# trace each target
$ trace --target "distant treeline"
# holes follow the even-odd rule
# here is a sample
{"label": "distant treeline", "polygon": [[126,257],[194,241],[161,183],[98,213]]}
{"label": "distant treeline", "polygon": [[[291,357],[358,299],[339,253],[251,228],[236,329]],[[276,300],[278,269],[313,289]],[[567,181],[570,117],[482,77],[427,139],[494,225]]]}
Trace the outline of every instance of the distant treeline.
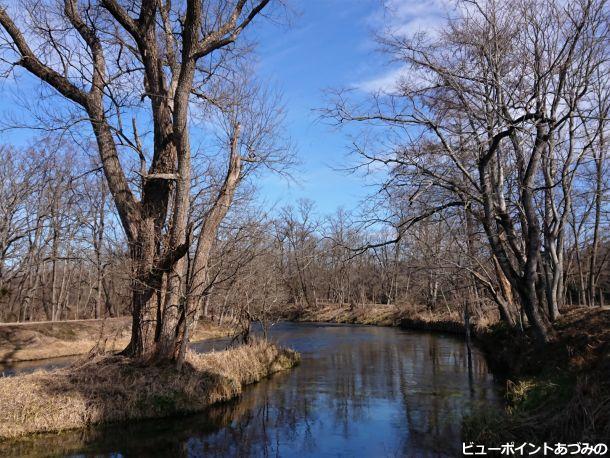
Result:
{"label": "distant treeline", "polygon": [[[405,231],[397,241],[394,229],[377,221],[374,231],[361,214],[340,210],[329,216],[320,216],[312,202],[304,200],[268,215],[245,192],[222,226],[215,244],[200,314],[223,320],[230,317],[259,319],[274,316],[288,305],[310,308],[329,303],[359,306],[373,303],[413,305],[433,311],[462,311],[467,305],[473,314],[485,315],[489,310],[496,311],[503,294],[510,294],[510,289],[488,249],[484,232],[479,228],[470,228],[463,211],[432,216]],[[3,147],[1,153],[2,206],[0,275],[1,321],[58,320],[124,315],[130,313],[130,288],[133,276],[125,241],[120,230],[102,177],[96,168],[79,162],[78,155],[65,148],[50,154],[47,149],[25,150]],[[593,214],[575,212],[569,228],[580,228],[581,232],[567,231],[564,258],[566,273],[562,289],[567,304],[600,305],[610,294],[609,262],[610,246],[604,238],[594,251],[591,236]],[[588,287],[589,281],[595,285],[593,295]],[[593,254],[597,260],[591,270]]]}
{"label": "distant treeline", "polygon": [[[407,303],[431,309],[482,314],[492,307],[509,326],[521,329],[530,324],[540,339],[548,340],[558,317],[568,305],[603,305],[610,294],[608,221],[608,123],[610,108],[608,7],[604,0],[573,2],[552,1],[461,2],[440,33],[412,34],[389,29],[380,35],[381,45],[400,67],[399,78],[375,92],[338,90],[320,114],[328,122],[353,129],[353,160],[344,168],[372,175],[380,187],[363,208],[320,217],[306,200],[270,214],[254,199],[255,171],[263,167],[284,172],[292,157],[280,134],[281,110],[268,92],[247,84],[248,70],[242,66],[220,72],[215,104],[191,86],[180,86],[181,97],[167,97],[173,86],[159,85],[153,108],[155,159],[150,170],[134,119],[129,142],[120,117],[99,119],[105,130],[93,129],[101,157],[95,160],[70,144],[21,150],[5,146],[1,150],[0,281],[0,320],[66,319],[124,314],[134,307],[133,354],[155,347],[176,356],[197,313],[246,320],[268,316],[280,306],[315,307],[321,300],[344,304]],[[192,165],[188,134],[188,104],[196,101],[217,112],[218,155],[198,154]],[[92,99],[56,72],[53,81],[40,75],[41,62],[28,69],[64,94],[91,112],[104,112],[102,83],[112,85],[119,77],[98,82],[99,98]],[[131,74],[131,61],[125,62],[122,34],[95,48],[98,55],[106,45],[116,53],[116,75]],[[197,68],[203,87],[210,78],[194,61],[231,42],[219,38],[216,44],[188,54],[187,74]],[[91,37],[101,28],[94,21],[122,17],[118,9],[88,18]],[[172,134],[165,133],[176,100],[184,105]],[[131,104],[142,105],[144,98],[128,86],[118,88]],[[15,25],[4,12],[0,21],[13,40],[21,40]],[[33,32],[54,37],[48,21],[38,19]],[[16,48],[21,66],[34,61],[24,44]],[[138,38],[152,49],[163,49],[152,32]],[[117,159],[117,149],[138,153],[141,162]],[[56,55],[63,56],[68,45],[58,45],[64,36],[49,41]],[[70,25],[81,24],[75,10],[64,10]],[[226,30],[243,29],[227,18]],[[245,14],[242,3],[237,4],[234,17]],[[176,20],[177,29],[196,22]],[[179,54],[174,52],[158,62],[169,62]],[[143,57],[153,74],[158,69]],[[219,9],[219,22],[224,20],[225,9]],[[91,65],[104,67],[101,57]],[[128,112],[128,104],[114,108]]]}

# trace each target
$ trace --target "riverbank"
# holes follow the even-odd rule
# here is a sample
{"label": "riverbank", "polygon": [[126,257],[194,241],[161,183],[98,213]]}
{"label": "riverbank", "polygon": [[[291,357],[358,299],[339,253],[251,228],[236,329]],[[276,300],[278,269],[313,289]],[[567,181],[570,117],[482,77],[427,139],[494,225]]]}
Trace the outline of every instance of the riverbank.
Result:
{"label": "riverbank", "polygon": [[557,333],[553,341],[543,347],[536,344],[532,336],[517,335],[501,327],[493,328],[479,340],[490,361],[497,367],[503,368],[508,377],[507,388],[507,408],[503,411],[476,411],[464,421],[464,440],[491,445],[513,441],[518,442],[546,443],[607,442],[610,435],[610,309],[577,309],[564,314],[555,325]]}
{"label": "riverbank", "polygon": [[[0,364],[36,360],[85,354],[96,348],[107,351],[119,351],[129,343],[131,324],[131,317],[122,317],[96,320],[82,320],[51,322],[19,323],[6,323],[0,324]],[[232,335],[232,330],[207,321],[200,321],[190,340],[195,341]]]}
{"label": "riverbank", "polygon": [[0,378],[0,438],[18,438],[33,433],[52,432],[85,427],[96,424],[185,414],[200,411],[213,404],[231,399],[239,395],[245,385],[254,383],[276,372],[291,368],[299,362],[300,356],[291,350],[283,349],[264,341],[257,341],[250,344],[223,351],[204,354],[188,352],[182,371],[178,372],[173,365],[160,365],[144,366],[132,360],[119,356],[98,357],[79,363],[67,368],[49,372],[42,371],[31,374],[12,377]]}
{"label": "riverbank", "polygon": [[[408,307],[378,304],[367,304],[363,306],[335,305],[327,305],[314,309],[305,309],[291,308],[284,312],[284,319],[297,322],[322,322],[400,327],[406,329],[445,332],[456,334],[465,334],[463,318],[458,312],[433,313],[429,311]],[[471,332],[481,334],[499,320],[490,312],[490,316],[483,318],[471,317]]]}
{"label": "riverbank", "polygon": [[[512,331],[491,316],[483,319],[473,318],[471,322],[471,336],[484,353],[493,372],[506,380],[506,410],[477,411],[464,419],[464,439],[479,444],[496,445],[512,441],[520,443],[528,440],[532,442],[603,441],[610,437],[610,309],[576,308],[563,314],[555,324],[556,334],[551,343],[541,347],[531,335]],[[437,314],[392,306],[374,305],[367,307],[329,306],[311,311],[291,311],[289,318],[296,321],[329,322],[391,326],[407,329],[449,333],[461,335],[465,334],[465,328],[460,314],[443,313]]]}
{"label": "riverbank", "polygon": [[[301,367],[279,373],[245,389],[235,400],[217,405],[198,414],[159,419],[132,421],[73,430],[57,434],[52,433],[29,436],[19,440],[0,441],[0,456],[182,456],[186,454],[193,456],[364,456],[456,456],[460,446],[461,415],[474,397],[480,402],[498,405],[498,386],[486,369],[481,351],[473,352],[473,372],[471,376],[463,358],[465,349],[460,340],[442,335],[402,332],[398,328],[282,322],[268,327],[270,340],[302,353]],[[260,324],[252,327],[252,336],[262,335]],[[435,419],[442,419],[442,423],[432,423]]]}

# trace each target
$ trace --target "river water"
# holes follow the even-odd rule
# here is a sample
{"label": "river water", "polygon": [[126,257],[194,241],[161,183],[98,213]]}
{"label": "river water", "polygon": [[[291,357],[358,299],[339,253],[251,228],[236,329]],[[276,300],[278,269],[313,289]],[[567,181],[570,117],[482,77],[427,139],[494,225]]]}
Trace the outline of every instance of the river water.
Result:
{"label": "river water", "polygon": [[[501,402],[500,388],[491,375],[481,354],[473,348],[472,368],[468,369],[466,347],[462,340],[450,336],[373,326],[280,323],[272,327],[271,338],[302,353],[302,364],[293,370],[277,374],[246,389],[239,399],[209,409],[203,413],[179,418],[141,421],[134,425],[117,425],[43,436],[25,442],[0,448],[1,455],[54,455],[126,457],[162,456],[175,457],[277,456],[286,457],[391,457],[396,456],[427,457],[461,456],[460,432],[462,416],[476,406],[497,405]],[[193,346],[201,351],[222,347],[226,342],[220,340]]]}

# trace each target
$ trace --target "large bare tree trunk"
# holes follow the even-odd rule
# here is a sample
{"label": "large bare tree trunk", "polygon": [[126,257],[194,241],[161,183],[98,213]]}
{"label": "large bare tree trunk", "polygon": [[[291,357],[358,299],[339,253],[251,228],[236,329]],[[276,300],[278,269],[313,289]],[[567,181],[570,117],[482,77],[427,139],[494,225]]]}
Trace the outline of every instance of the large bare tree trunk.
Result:
{"label": "large bare tree trunk", "polygon": [[195,254],[188,273],[188,282],[186,295],[181,312],[179,330],[174,351],[179,351],[176,355],[179,365],[183,361],[190,328],[195,321],[196,314],[202,300],[207,284],[207,268],[210,254],[218,228],[230,208],[241,174],[242,163],[238,147],[240,132],[240,125],[236,124],[233,129],[229,147],[230,153],[228,169],[222,186],[215,201],[205,217],[198,239]]}
{"label": "large bare tree trunk", "polygon": [[[587,280],[587,302],[589,306],[595,305],[595,292],[599,275],[598,268],[598,262],[600,239],[600,226],[602,218],[604,166],[606,153],[605,148],[605,134],[604,129],[610,105],[606,101],[602,101],[600,96],[600,109],[601,113],[598,127],[599,143],[597,150],[594,152],[595,168],[595,195],[594,199],[595,203],[594,214],[593,237],[591,245],[591,250]],[[600,289],[600,306],[603,301],[603,293]],[[605,106],[601,106],[603,102],[606,102]]]}
{"label": "large bare tree trunk", "polygon": [[[502,183],[491,179],[489,171],[489,166],[496,151],[491,148],[479,162],[479,177],[484,210],[482,222],[493,254],[496,258],[503,273],[517,293],[523,309],[538,338],[545,343],[550,337],[550,325],[541,309],[539,290],[540,284],[539,272],[541,239],[536,210],[533,200],[533,181],[540,159],[542,144],[539,139],[532,152],[528,169],[529,173],[525,176],[521,191],[521,201],[527,226],[524,232],[525,238],[525,248],[524,253],[516,253],[520,256],[518,270],[513,267],[507,252],[505,239],[498,232],[496,224],[496,205],[494,197],[502,193],[497,187]],[[538,127],[538,134],[539,138],[543,135],[542,128]],[[491,141],[492,147],[497,147],[498,143]],[[503,136],[508,136],[512,133],[508,131]]]}
{"label": "large bare tree trunk", "polygon": [[[199,60],[233,43],[243,31],[271,0],[252,2],[238,0],[204,10],[202,1],[189,1],[172,6],[171,2],[139,1],[127,9],[118,0],[103,0],[81,3],[77,0],[66,0],[56,12],[81,40],[83,60],[82,79],[86,83],[80,86],[50,64],[30,47],[28,38],[11,18],[7,9],[0,7],[0,22],[18,59],[17,63],[85,111],[94,133],[103,171],[127,239],[132,267],[132,337],[123,354],[148,359],[176,359],[180,343],[184,347],[188,340],[188,322],[200,293],[199,276],[204,270],[218,226],[229,208],[240,174],[240,161],[238,147],[239,128],[235,129],[231,144],[229,173],[217,201],[203,223],[196,251],[189,295],[185,296],[187,272],[184,258],[189,249],[189,227],[191,163],[189,138],[188,111]],[[112,85],[121,77],[107,74],[113,70],[122,75],[132,72],[121,68],[123,53],[131,53],[141,65],[140,74],[143,80],[142,101],[148,98],[153,128],[152,157],[150,165],[146,170],[146,156],[133,121],[133,132],[126,134],[120,120],[121,106],[109,94],[113,94]],[[126,144],[139,154],[141,165],[141,188],[139,201],[135,196],[120,160],[118,145]],[[56,289],[57,271],[54,257],[52,277],[52,317],[56,318],[57,298]],[[110,21],[117,27],[111,40],[99,33],[104,25],[95,21]],[[107,114],[115,109],[119,115],[118,126]],[[114,48],[113,65],[107,66],[106,55]],[[61,56],[65,49],[53,42],[49,45]],[[98,294],[97,309],[99,314],[101,285],[98,277]],[[49,8],[58,8],[54,2]]]}

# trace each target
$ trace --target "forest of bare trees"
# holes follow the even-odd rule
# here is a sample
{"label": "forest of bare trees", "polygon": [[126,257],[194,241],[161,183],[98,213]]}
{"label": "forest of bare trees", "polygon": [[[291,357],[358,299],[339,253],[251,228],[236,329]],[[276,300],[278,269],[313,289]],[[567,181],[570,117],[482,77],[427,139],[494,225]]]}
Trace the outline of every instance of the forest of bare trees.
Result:
{"label": "forest of bare trees", "polygon": [[379,94],[366,102],[354,103],[344,91],[337,94],[334,105],[324,114],[339,123],[364,123],[384,139],[377,141],[370,139],[354,148],[367,164],[387,166],[389,177],[382,187],[397,209],[384,217],[393,221],[399,240],[418,221],[436,216],[464,230],[458,247],[469,261],[460,265],[497,303],[504,320],[513,327],[521,310],[541,340],[549,340],[552,324],[565,304],[570,270],[578,271],[576,295],[590,305],[604,301],[599,289],[605,254],[600,254],[600,227],[607,224],[607,178],[606,149],[608,102],[608,13],[605,1],[576,1],[569,4],[552,1],[464,2],[459,16],[446,22],[447,27],[436,36],[417,35],[410,37],[388,33],[380,37],[382,47],[408,70],[393,93]]}
{"label": "forest of bare trees", "polygon": [[488,454],[605,455],[610,429],[610,9],[607,0],[310,0],[0,0],[0,412],[0,456],[143,456],[459,456]]}
{"label": "forest of bare trees", "polygon": [[2,296],[2,321],[15,321],[58,320],[112,316],[124,313],[125,291],[129,273],[124,267],[124,244],[113,222],[107,187],[99,173],[82,174],[81,170],[91,164],[80,164],[76,155],[67,150],[54,150],[42,145],[37,149],[21,151],[4,146],[1,150],[2,208],[0,277]]}
{"label": "forest of bare trees", "polygon": [[[55,101],[66,110],[54,110],[51,129],[69,129],[77,125],[94,139],[109,194],[122,227],[131,264],[131,288],[132,339],[124,354],[162,360],[182,360],[204,287],[209,256],[218,227],[229,209],[239,183],[252,169],[281,160],[282,151],[273,146],[277,108],[268,104],[272,101],[250,76],[247,59],[248,49],[233,44],[270,1],[263,1],[161,3],[156,1],[124,2],[113,0],[90,2],[67,0],[63,2],[24,2],[17,8],[0,7],[0,24],[3,30],[2,59],[7,65],[7,75],[22,69],[51,89]],[[204,171],[197,174],[198,157],[205,153],[191,150],[191,124],[206,127],[218,138],[217,163],[226,163],[219,182],[200,180]],[[53,307],[59,306],[57,280],[61,262],[52,261]],[[193,220],[196,210],[207,190],[213,194],[198,220]],[[129,154],[140,166],[135,169],[125,166]]]}
{"label": "forest of bare trees", "polygon": [[[26,149],[4,144],[0,149],[1,212],[0,223],[0,321],[55,320],[133,315],[133,336],[127,354],[177,358],[197,317],[262,319],[292,305],[302,309],[332,303],[363,307],[375,303],[415,306],[442,313],[496,314],[509,325],[520,329],[530,323],[543,341],[552,334],[552,323],[567,306],[602,306],[610,296],[608,220],[608,11],[604,0],[577,0],[567,9],[560,0],[463,2],[442,33],[407,37],[389,32],[379,35],[380,46],[406,71],[394,90],[367,95],[338,89],[321,115],[328,124],[348,125],[359,131],[347,169],[356,174],[375,169],[380,188],[362,208],[321,215],[307,199],[280,209],[265,208],[256,198],[256,172],[263,167],[280,173],[291,162],[290,148],[281,136],[282,106],[274,93],[250,78],[248,45],[235,44],[240,35],[271,2],[217,1],[201,11],[201,2],[170,3],[66,0],[59,9],[56,2],[25,2],[22,12],[0,9],[5,76],[24,70],[45,83],[44,96],[64,104],[53,116],[41,113],[48,139]],[[190,150],[193,126],[213,139],[208,152]],[[89,131],[79,141],[72,141],[75,126]]]}

